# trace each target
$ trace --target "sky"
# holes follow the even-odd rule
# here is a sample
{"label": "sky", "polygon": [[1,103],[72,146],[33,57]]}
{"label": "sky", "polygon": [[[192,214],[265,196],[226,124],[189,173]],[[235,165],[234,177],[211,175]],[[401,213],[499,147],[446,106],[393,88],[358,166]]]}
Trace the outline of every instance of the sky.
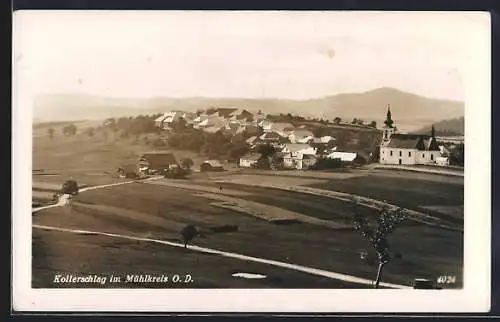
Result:
{"label": "sky", "polygon": [[298,99],[316,98],[346,92],[362,92],[381,87],[392,87],[429,97],[464,100],[464,73],[475,40],[490,24],[482,13],[379,12],[256,12],[102,11],[72,11],[46,12],[20,11],[14,15],[14,79],[18,87],[35,95],[45,93],[85,93],[112,97],[145,98],[158,96],[171,97],[234,97],[257,98],[268,97]]}

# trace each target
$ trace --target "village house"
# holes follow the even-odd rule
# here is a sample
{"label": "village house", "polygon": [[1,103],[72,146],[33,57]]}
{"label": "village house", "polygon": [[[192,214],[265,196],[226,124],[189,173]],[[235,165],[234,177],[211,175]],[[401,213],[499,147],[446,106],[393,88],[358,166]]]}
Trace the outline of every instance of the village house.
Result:
{"label": "village house", "polygon": [[241,157],[239,161],[239,167],[246,168],[250,168],[255,166],[261,156],[261,154],[251,153],[252,154],[247,154]]}
{"label": "village house", "polygon": [[393,125],[393,121],[391,117],[390,107],[389,106],[383,130],[383,140],[380,149],[380,163],[383,164],[406,165],[429,164],[436,164],[437,158],[442,155],[436,140],[434,126],[432,126],[431,135],[407,134],[396,133],[397,129]]}
{"label": "village house", "polygon": [[351,152],[333,151],[327,155],[327,158],[332,159],[338,159],[342,162],[354,162],[357,157],[357,153]]}
{"label": "village house", "polygon": [[242,125],[238,122],[233,121],[229,120],[224,127],[224,132],[232,134],[236,134],[236,133],[241,126]]}
{"label": "village house", "polygon": [[257,135],[261,133],[261,131],[260,127],[250,123],[246,123],[248,124],[240,124],[239,128],[236,130],[235,135],[238,135],[246,133],[246,135],[250,135],[252,136]]}
{"label": "village house", "polygon": [[316,162],[318,158],[314,155],[306,154],[299,154],[294,160],[295,164],[295,168],[299,170],[304,170],[308,169],[313,166]]}
{"label": "village house", "polygon": [[260,126],[264,132],[268,132],[271,131],[271,130],[273,123],[272,121],[266,119],[262,119],[258,124],[259,128]]}
{"label": "village house", "polygon": [[450,164],[449,158],[447,157],[446,157],[440,156],[442,157],[437,157],[436,162],[437,165],[440,166],[449,166]]}
{"label": "village house", "polygon": [[260,141],[259,137],[257,136],[253,136],[249,138],[246,141],[247,144],[250,145],[251,148],[254,148]]}
{"label": "village house", "polygon": [[229,114],[230,119],[234,120],[238,120],[242,121],[251,122],[253,119],[253,114],[250,112],[244,109],[238,109]]}
{"label": "village house", "polygon": [[211,159],[213,160],[207,160],[202,162],[200,166],[200,171],[203,172],[217,172],[224,171],[224,169],[222,165],[219,160],[215,160]]}
{"label": "village house", "polygon": [[167,129],[172,128],[170,127],[181,119],[185,119],[183,120],[186,121],[186,124],[193,124],[194,119],[196,118],[196,114],[194,113],[185,112],[181,111],[171,111],[165,113],[159,117],[154,121],[156,126],[163,129]]}
{"label": "village house", "polygon": [[267,132],[263,134],[259,137],[259,139],[260,143],[267,144],[275,145],[279,145],[284,144],[290,142],[285,138],[279,135],[278,133],[274,132]]}
{"label": "village house", "polygon": [[160,173],[165,170],[179,165],[173,153],[159,152],[150,152],[139,155],[137,162],[137,167],[138,173],[143,175],[148,174]]}
{"label": "village house", "polygon": [[[196,119],[193,127],[199,129],[214,127],[224,128],[228,123],[228,121],[216,115],[211,115],[213,116],[203,117],[203,121],[197,122],[198,117],[197,119]],[[201,115],[199,118],[201,119]]]}
{"label": "village house", "polygon": [[[285,168],[289,168],[304,169],[304,167],[313,162],[309,156],[315,157],[318,151],[313,147],[312,147],[307,144],[297,144],[289,143],[284,145],[281,151],[283,154],[283,165]],[[304,155],[308,156],[304,158]]]}

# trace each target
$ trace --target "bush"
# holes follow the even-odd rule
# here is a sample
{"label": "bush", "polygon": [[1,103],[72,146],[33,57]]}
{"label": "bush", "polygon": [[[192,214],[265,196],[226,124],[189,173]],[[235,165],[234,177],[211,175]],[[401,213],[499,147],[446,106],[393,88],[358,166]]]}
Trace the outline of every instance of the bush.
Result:
{"label": "bush", "polygon": [[255,163],[255,168],[268,170],[269,169],[271,168],[271,164],[268,157],[260,157],[257,161],[256,165]]}

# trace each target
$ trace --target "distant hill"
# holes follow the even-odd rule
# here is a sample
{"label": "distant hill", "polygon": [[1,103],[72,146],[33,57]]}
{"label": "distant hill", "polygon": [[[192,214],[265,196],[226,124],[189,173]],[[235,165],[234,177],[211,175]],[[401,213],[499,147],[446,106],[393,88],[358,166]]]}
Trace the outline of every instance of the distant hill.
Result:
{"label": "distant hill", "polygon": [[142,114],[150,114],[172,110],[194,111],[211,107],[234,107],[243,108],[254,112],[261,110],[267,114],[288,113],[332,119],[338,116],[344,119],[360,118],[368,122],[374,119],[379,125],[383,121],[387,108],[387,104],[391,105],[392,114],[396,124],[412,122],[420,126],[441,120],[460,117],[464,115],[464,106],[463,102],[427,98],[392,88],[384,87],[370,91],[361,93],[348,93],[307,100],[267,99],[225,98],[205,98],[201,97],[185,98],[178,98],[158,97],[147,99],[119,99],[77,94],[59,94],[41,95],[35,100],[34,119],[41,122],[46,121],[63,121],[75,119],[88,119],[92,120]]}
{"label": "distant hill", "polygon": [[[464,117],[455,118],[444,120],[434,123],[435,130],[437,136],[455,136],[464,135],[464,128],[465,124]],[[432,124],[414,132],[417,133],[430,133]]]}

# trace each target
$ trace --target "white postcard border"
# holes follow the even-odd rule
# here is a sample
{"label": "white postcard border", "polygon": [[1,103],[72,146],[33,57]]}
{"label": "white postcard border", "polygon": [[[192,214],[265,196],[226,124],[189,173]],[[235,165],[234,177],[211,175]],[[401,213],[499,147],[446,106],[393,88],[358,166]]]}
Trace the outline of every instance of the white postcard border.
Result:
{"label": "white postcard border", "polygon": [[[466,90],[465,111],[466,144],[464,250],[464,288],[460,290],[358,290],[234,289],[202,289],[198,290],[178,289],[173,290],[115,289],[31,289],[31,199],[32,119],[30,82],[26,78],[20,85],[14,67],[13,80],[13,124],[12,183],[13,219],[12,224],[13,260],[13,309],[20,311],[93,311],[110,312],[114,311],[137,312],[146,311],[163,312],[362,312],[484,312],[490,309],[491,200],[490,183],[491,155],[490,151],[491,67],[489,13],[469,13],[484,25],[466,35],[458,35],[470,42],[470,49],[462,73]],[[14,39],[20,39],[22,26],[14,24]],[[14,45],[13,66],[16,66],[16,53]]]}

